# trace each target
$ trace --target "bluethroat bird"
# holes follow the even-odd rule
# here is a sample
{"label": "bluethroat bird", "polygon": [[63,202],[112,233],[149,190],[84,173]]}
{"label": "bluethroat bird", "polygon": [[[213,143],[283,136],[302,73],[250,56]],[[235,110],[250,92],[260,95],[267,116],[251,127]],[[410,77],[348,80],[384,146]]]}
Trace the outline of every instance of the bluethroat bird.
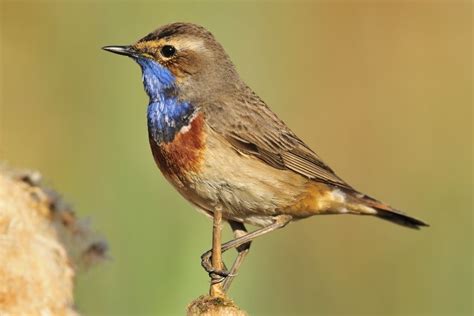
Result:
{"label": "bluethroat bird", "polygon": [[[222,252],[235,247],[239,254],[230,270],[214,271],[210,262],[211,250],[202,255],[202,265],[210,275],[223,281],[224,290],[228,289],[254,238],[283,227],[293,221],[321,214],[344,214],[371,215],[410,228],[418,228],[427,224],[404,213],[355,189],[339,177],[317,154],[286,126],[284,122],[241,79],[225,50],[208,30],[198,25],[187,23],[173,23],[159,28],[130,46],[107,46],[102,49],[130,57],[141,66],[144,88],[149,97],[147,116],[149,140],[154,159],[162,173],[181,195],[205,214],[212,216],[214,210],[221,210],[223,218],[228,222],[235,235],[234,239],[222,245]],[[244,224],[254,225],[260,228],[248,234]]]}

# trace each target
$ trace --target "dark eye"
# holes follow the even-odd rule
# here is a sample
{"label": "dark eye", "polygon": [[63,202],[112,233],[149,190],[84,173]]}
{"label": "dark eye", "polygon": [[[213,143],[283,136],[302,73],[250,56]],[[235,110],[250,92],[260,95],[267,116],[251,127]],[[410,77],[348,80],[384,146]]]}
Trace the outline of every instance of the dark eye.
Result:
{"label": "dark eye", "polygon": [[173,56],[176,52],[176,48],[170,45],[166,45],[161,48],[161,53],[163,57],[169,58]]}

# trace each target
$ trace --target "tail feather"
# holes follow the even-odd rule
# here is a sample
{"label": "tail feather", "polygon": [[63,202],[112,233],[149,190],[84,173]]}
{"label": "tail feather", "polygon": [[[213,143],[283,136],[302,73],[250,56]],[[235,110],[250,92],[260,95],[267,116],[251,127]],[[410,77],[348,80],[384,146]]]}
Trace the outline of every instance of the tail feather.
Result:
{"label": "tail feather", "polygon": [[377,209],[376,208],[377,212],[376,216],[382,219],[401,225],[410,228],[416,229],[420,229],[420,227],[428,227],[428,224],[420,220],[413,217],[407,215],[401,212],[396,210],[391,210]]}
{"label": "tail feather", "polygon": [[375,199],[369,196],[358,193],[352,196],[354,197],[361,203],[366,206],[370,207],[371,209],[375,210],[375,214],[371,214],[383,219],[409,228],[415,229],[419,229],[422,227],[428,227],[429,225],[423,221],[410,216],[400,211],[395,209],[390,206]]}

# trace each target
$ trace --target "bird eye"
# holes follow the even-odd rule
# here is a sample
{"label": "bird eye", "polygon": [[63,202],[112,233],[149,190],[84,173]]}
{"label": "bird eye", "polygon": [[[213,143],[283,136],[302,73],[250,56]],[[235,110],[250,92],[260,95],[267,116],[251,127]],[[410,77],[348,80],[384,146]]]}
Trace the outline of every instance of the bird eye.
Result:
{"label": "bird eye", "polygon": [[161,48],[161,55],[165,57],[165,58],[169,58],[173,56],[176,52],[176,48],[170,45],[166,45]]}

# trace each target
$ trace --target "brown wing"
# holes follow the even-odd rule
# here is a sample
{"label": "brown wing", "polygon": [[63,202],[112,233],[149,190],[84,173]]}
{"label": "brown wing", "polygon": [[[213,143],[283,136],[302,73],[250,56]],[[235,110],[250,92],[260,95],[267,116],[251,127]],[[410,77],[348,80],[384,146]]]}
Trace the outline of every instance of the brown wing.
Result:
{"label": "brown wing", "polygon": [[220,134],[224,136],[235,149],[246,154],[252,155],[275,168],[291,170],[299,174],[315,181],[333,184],[342,188],[353,190],[349,185],[336,175],[332,169],[328,166],[276,116],[261,99],[247,87],[245,97],[233,98],[229,101],[221,100],[219,105],[209,105],[203,108],[204,111],[213,111],[206,116],[209,126]]}

